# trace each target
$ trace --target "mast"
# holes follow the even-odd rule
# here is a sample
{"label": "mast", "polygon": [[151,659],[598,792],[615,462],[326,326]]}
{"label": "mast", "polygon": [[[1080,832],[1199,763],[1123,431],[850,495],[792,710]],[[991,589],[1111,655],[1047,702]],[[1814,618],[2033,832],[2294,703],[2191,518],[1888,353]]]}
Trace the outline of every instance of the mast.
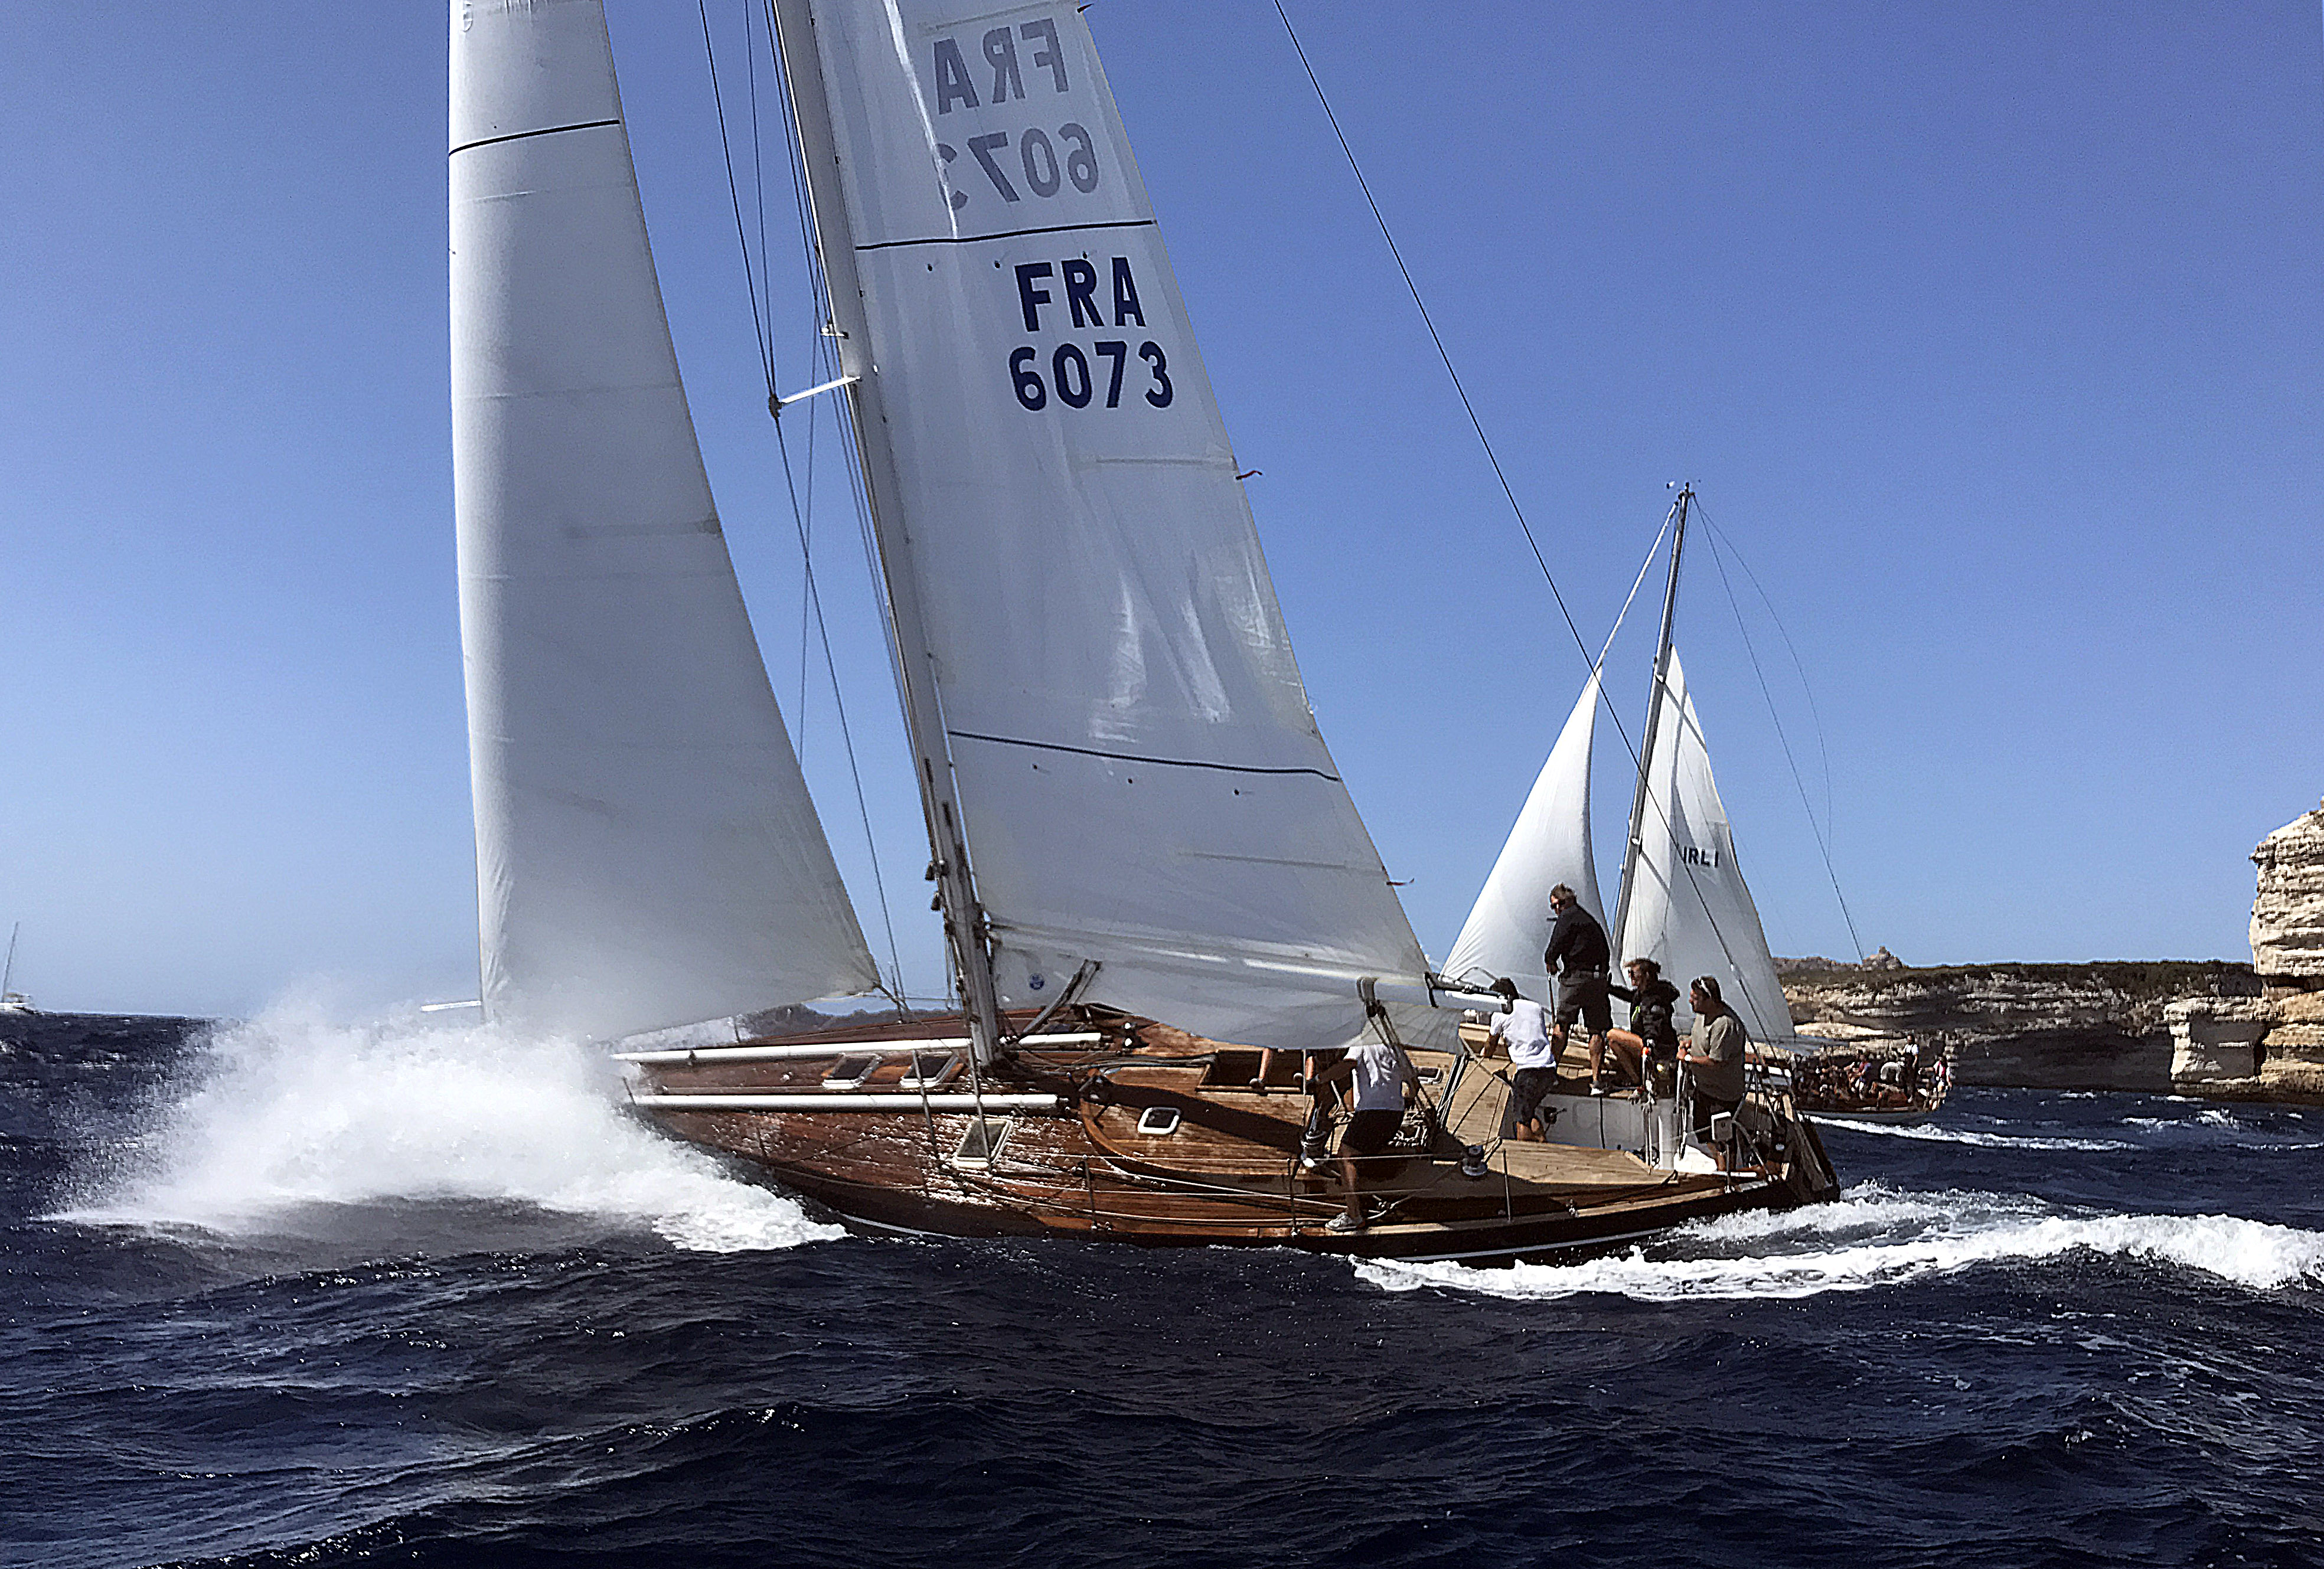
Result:
{"label": "mast", "polygon": [[13,962],[21,929],[21,922],[13,924],[7,950],[5,967],[0,967],[0,998],[8,995],[13,976]]}
{"label": "mast", "polygon": [[1638,770],[1622,869],[1617,911],[1609,946],[1618,948],[1625,936],[1636,872],[1642,848],[1645,813],[1648,797],[1648,772],[1653,759],[1673,644],[1674,610],[1686,523],[1693,494],[1691,484],[1683,486],[1674,507],[1675,526],[1656,656],[1654,662],[1647,710],[1638,759]]}
{"label": "mast", "polygon": [[963,812],[937,695],[921,589],[892,498],[901,491],[878,374],[870,359],[870,333],[845,203],[810,0],[773,0],[776,40],[807,169],[814,243],[821,262],[835,339],[881,562],[904,718],[931,849],[931,871],[961,988],[974,1060],[987,1064],[1001,1051],[1001,1040],[986,918],[974,890],[963,826]]}

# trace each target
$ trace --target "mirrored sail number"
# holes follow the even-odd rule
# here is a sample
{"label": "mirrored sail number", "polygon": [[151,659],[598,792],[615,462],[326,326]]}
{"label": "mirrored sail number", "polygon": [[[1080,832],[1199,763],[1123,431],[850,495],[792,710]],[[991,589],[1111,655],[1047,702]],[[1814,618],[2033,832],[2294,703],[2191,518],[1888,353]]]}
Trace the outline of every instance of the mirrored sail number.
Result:
{"label": "mirrored sail number", "polygon": [[[967,149],[1004,202],[1017,203],[1025,199],[1006,164],[1013,162],[1028,192],[1044,198],[1056,196],[1068,184],[1084,195],[1097,190],[1101,179],[1093,140],[1084,126],[1069,122],[1059,128],[1055,138],[1039,128],[1030,128],[1018,135],[1014,160],[1003,158],[1012,143],[1009,133],[995,133],[967,139]],[[970,192],[955,184],[950,193],[950,205],[956,212],[969,205]],[[936,151],[948,167],[960,156],[958,148],[939,142]],[[1058,142],[1065,143],[1061,156]]]}
{"label": "mirrored sail number", "polygon": [[[938,120],[959,110],[981,110],[1027,98],[1028,80],[1042,96],[1071,95],[1066,51],[1054,20],[1039,18],[1016,25],[994,25],[964,44],[964,35],[932,39],[923,87],[933,94],[933,113]],[[1102,179],[1094,140],[1084,124],[1068,122],[1052,133],[1038,125],[1016,133],[1012,156],[1011,133],[1002,131],[964,138],[964,144],[1002,201],[1019,204],[1028,193],[1043,198],[1057,197],[1067,184],[1084,195],[1095,192]],[[936,151],[947,170],[961,157],[960,146],[939,141]],[[955,212],[969,205],[970,191],[954,184],[948,200]],[[1012,175],[1022,177],[1022,192]]]}
{"label": "mirrored sail number", "polygon": [[[1127,340],[1097,340],[1091,344],[1099,362],[1093,371],[1091,358],[1075,342],[1060,343],[1047,357],[1048,381],[1043,381],[1041,351],[1028,344],[1011,353],[1009,366],[1017,399],[1028,412],[1047,408],[1052,390],[1059,401],[1076,409],[1092,406],[1102,383],[1104,408],[1120,408],[1130,345]],[[1156,408],[1168,408],[1175,396],[1164,350],[1150,339],[1137,345],[1137,358],[1143,362],[1148,381],[1141,392],[1145,402]]]}

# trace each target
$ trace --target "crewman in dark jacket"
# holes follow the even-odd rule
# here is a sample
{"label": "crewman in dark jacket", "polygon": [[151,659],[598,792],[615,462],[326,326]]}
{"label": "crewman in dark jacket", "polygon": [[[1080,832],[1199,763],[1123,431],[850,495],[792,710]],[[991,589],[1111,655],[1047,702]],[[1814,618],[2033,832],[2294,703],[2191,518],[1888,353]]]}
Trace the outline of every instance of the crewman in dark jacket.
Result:
{"label": "crewman in dark jacket", "polygon": [[1609,1030],[1607,1039],[1609,1050],[1646,1081],[1648,1063],[1675,1062],[1679,1045],[1673,1015],[1680,996],[1675,985],[1661,977],[1659,962],[1640,957],[1628,961],[1625,967],[1631,986],[1609,985],[1609,995],[1631,1004],[1629,1028]]}
{"label": "crewman in dark jacket", "polygon": [[1552,1035],[1553,1048],[1561,1054],[1575,1021],[1580,1021],[1588,1032],[1593,1095],[1606,1092],[1601,1066],[1606,1033],[1612,1027],[1609,987],[1609,947],[1604,931],[1596,919],[1581,906],[1572,886],[1560,883],[1550,891],[1549,903],[1555,920],[1545,955],[1545,968],[1558,978],[1558,996]]}

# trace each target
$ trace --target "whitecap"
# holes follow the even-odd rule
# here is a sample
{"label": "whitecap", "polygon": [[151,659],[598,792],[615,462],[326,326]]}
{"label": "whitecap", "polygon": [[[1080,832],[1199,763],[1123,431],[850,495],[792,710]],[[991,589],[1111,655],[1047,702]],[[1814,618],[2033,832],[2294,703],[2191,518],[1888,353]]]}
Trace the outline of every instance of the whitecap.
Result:
{"label": "whitecap", "polygon": [[522,1037],[488,1025],[442,1024],[414,1014],[351,1024],[330,1020],[313,1004],[283,1003],[249,1022],[217,1027],[175,1087],[157,1101],[152,1124],[123,1169],[76,1206],[49,1218],[79,1224],[198,1229],[230,1236],[260,1233],[304,1208],[478,1199],[647,1226],[679,1248],[719,1252],[783,1248],[841,1234],[839,1228],[810,1220],[794,1199],[732,1178],[705,1153],[658,1135],[622,1109],[620,1078],[604,1054],[563,1040]]}
{"label": "whitecap", "polygon": [[1942,1127],[1926,1124],[1876,1124],[1819,1115],[1812,1118],[1819,1127],[1835,1127],[1858,1133],[1922,1141],[1961,1143],[1984,1147],[2097,1152],[2134,1150],[2141,1146],[2124,1141],[1981,1133],[1972,1130]]}
{"label": "whitecap", "polygon": [[1969,1192],[1900,1193],[1868,1183],[1830,1203],[1773,1214],[1738,1215],[1688,1227],[1656,1243],[1566,1265],[1526,1264],[1488,1270],[1452,1263],[1356,1262],[1358,1275],[1382,1289],[1406,1291],[1431,1285],[1514,1299],[1543,1300],[1600,1292],[1649,1301],[1801,1298],[1881,1288],[1980,1267],[2048,1262],[2088,1253],[2181,1267],[2255,1290],[2324,1282],[2324,1234],[2232,1216],[2073,1213],[2029,1197]]}

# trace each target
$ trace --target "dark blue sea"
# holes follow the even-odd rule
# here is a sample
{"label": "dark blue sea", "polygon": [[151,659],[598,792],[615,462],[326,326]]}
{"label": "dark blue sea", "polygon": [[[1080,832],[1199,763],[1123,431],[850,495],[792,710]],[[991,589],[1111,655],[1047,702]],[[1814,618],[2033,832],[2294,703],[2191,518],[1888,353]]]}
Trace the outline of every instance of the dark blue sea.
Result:
{"label": "dark blue sea", "polygon": [[1964,1090],[1927,1126],[1826,1131],[1846,1194],[1817,1210],[1715,1224],[1568,1268],[1358,1267],[1290,1253],[855,1239],[627,1119],[610,1073],[578,1052],[400,1019],[355,1025],[291,1010],[215,1032],[69,1016],[1,1023],[0,1561],[39,1564],[945,1565],[1794,1565],[2304,1564],[2324,1562],[2324,1112],[2128,1096]]}

